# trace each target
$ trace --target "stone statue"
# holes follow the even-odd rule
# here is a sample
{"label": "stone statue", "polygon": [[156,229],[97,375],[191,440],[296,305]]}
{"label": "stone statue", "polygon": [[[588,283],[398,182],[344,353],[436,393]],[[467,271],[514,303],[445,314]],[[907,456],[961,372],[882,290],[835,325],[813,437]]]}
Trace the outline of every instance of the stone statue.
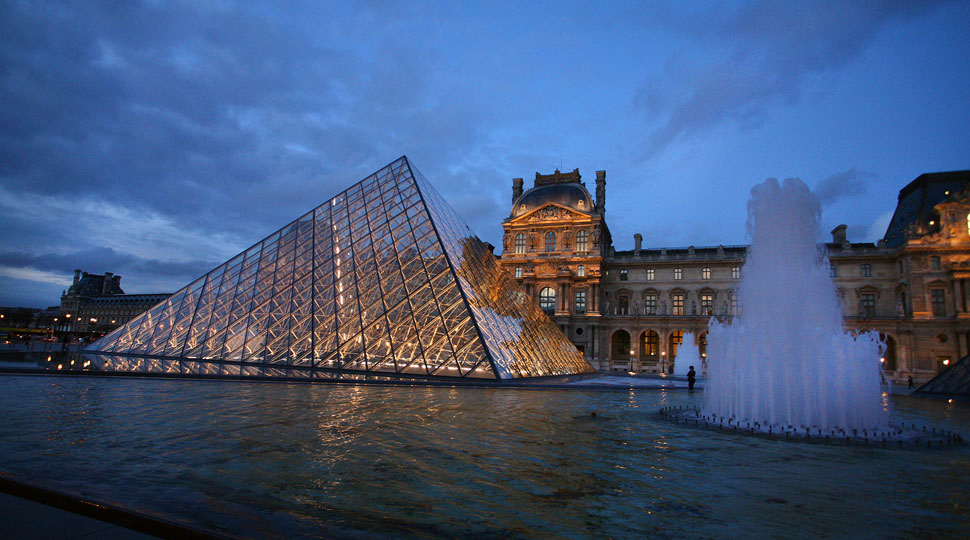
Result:
{"label": "stone statue", "polygon": [[897,317],[904,317],[905,315],[905,309],[902,300],[898,300],[895,307]]}
{"label": "stone statue", "polygon": [[691,315],[696,315],[697,313],[697,306],[696,301],[693,301],[692,299],[691,306]]}
{"label": "stone statue", "polygon": [[666,315],[667,311],[667,307],[666,302],[665,300],[661,302],[661,310],[660,314],[662,315]]}
{"label": "stone statue", "polygon": [[507,253],[509,249],[510,233],[506,232],[503,237],[503,251]]}

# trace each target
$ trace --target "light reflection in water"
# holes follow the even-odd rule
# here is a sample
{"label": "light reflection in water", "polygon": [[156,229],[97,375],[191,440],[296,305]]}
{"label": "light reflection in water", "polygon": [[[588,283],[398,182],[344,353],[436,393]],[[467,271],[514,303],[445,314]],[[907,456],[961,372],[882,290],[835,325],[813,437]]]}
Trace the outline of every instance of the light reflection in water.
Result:
{"label": "light reflection in water", "polygon": [[[1,377],[0,396],[0,468],[61,489],[232,534],[260,537],[422,536],[583,537],[712,536],[852,536],[856,533],[898,537],[955,536],[970,518],[970,451],[902,452],[789,443],[687,429],[654,420],[652,414],[663,405],[695,406],[702,395],[670,391],[599,392],[291,384],[42,377]],[[968,433],[970,413],[966,404],[886,397],[906,418]]]}

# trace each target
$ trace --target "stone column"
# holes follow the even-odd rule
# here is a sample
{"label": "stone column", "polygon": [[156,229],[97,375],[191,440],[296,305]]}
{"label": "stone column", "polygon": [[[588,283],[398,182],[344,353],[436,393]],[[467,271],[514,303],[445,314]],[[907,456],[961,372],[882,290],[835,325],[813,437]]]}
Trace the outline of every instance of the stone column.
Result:
{"label": "stone column", "polygon": [[965,310],[963,306],[962,284],[962,280],[953,280],[953,287],[954,313],[957,314],[964,312]]}

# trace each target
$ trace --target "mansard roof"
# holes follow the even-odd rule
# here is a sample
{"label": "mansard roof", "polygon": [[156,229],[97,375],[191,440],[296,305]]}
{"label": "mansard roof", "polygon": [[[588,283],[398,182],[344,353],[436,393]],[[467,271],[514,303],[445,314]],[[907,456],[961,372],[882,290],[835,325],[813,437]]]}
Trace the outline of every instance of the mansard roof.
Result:
{"label": "mansard roof", "polygon": [[884,237],[887,247],[897,247],[905,242],[908,234],[922,235],[934,232],[933,227],[938,225],[938,218],[934,213],[934,207],[948,198],[954,196],[970,188],[970,170],[922,174],[906,186],[899,192],[897,206]]}
{"label": "mansard roof", "polygon": [[577,211],[589,214],[593,211],[593,203],[590,194],[581,183],[554,183],[537,186],[525,192],[517,199],[513,205],[511,216],[513,218],[519,217],[545,205],[554,203]]}

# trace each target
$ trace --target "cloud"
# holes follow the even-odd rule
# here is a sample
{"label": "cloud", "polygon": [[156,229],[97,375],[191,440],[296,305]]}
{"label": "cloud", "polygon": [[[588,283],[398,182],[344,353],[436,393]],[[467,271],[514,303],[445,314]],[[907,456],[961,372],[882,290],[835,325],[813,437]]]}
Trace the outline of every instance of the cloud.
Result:
{"label": "cloud", "polygon": [[841,199],[862,195],[866,193],[866,184],[867,180],[875,178],[874,174],[859,171],[853,168],[846,171],[829,176],[818,183],[814,191],[823,206],[829,205]]}
{"label": "cloud", "polygon": [[657,121],[646,141],[646,154],[650,156],[662,151],[674,142],[729,123],[744,128],[759,125],[771,106],[798,102],[809,78],[840,70],[858,58],[885,24],[895,20],[915,17],[931,10],[943,2],[847,2],[833,1],[801,3],[760,0],[729,10],[719,3],[707,10],[681,15],[659,8],[648,11],[645,17],[646,24],[659,30],[674,29],[708,44],[709,54],[699,58],[678,53],[671,56],[663,72],[642,86],[634,103]]}

